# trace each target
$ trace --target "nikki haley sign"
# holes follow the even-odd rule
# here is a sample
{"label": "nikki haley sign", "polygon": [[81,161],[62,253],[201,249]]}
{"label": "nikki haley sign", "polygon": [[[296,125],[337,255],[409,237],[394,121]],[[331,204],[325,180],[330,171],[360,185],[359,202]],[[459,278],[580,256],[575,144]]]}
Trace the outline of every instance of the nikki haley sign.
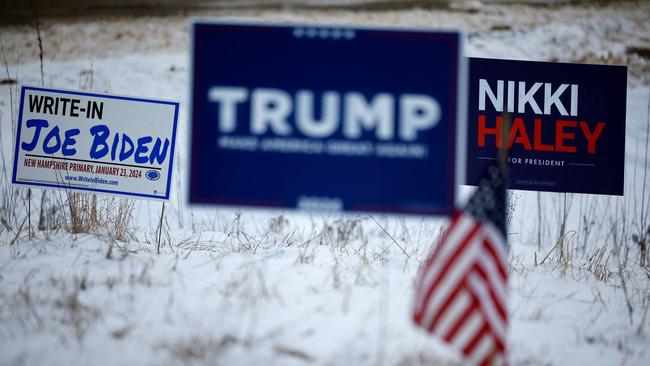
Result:
{"label": "nikki haley sign", "polygon": [[[509,149],[510,188],[526,190],[624,195],[624,168],[627,68],[623,66],[591,65],[470,58],[468,131],[467,184],[476,185],[485,166],[496,157],[499,147],[506,145]],[[501,119],[504,112],[511,113],[511,125],[504,135],[500,131],[507,127]]]}

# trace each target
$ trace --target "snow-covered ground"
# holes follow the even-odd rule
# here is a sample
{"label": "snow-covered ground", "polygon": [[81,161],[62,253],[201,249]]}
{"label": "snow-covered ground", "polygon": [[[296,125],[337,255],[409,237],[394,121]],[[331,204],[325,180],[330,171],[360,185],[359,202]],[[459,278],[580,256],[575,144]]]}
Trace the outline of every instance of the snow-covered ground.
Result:
{"label": "snow-covered ground", "polygon": [[[46,203],[51,230],[38,230],[41,190],[32,190],[31,209],[32,239],[27,228],[27,189],[10,187],[7,168],[0,172],[0,364],[15,365],[152,365],[171,364],[262,365],[412,365],[460,363],[456,353],[414,327],[409,319],[414,278],[420,263],[443,228],[446,220],[429,218],[306,214],[289,212],[187,206],[186,199],[188,96],[188,18],[180,16],[41,22],[45,85],[180,100],[181,106],[178,151],[172,198],[166,208],[161,242],[157,238],[160,203],[99,198],[97,221],[87,219],[88,233],[72,233],[66,193],[50,193]],[[650,97],[650,59],[639,49],[650,49],[650,3],[614,3],[604,6],[536,7],[474,4],[465,10],[339,11],[310,10],[248,11],[190,15],[266,21],[457,28],[467,31],[466,55],[533,60],[629,64],[626,148],[626,197],[604,197],[513,191],[510,195],[510,363],[514,365],[562,364],[575,365],[650,365],[650,269],[640,266],[639,238],[650,229],[650,176],[647,150]],[[31,26],[0,27],[3,52],[0,79],[16,79],[18,84],[0,83],[0,138],[3,164],[10,165],[18,85],[42,83],[36,34]],[[556,244],[565,213],[567,218],[563,258]],[[384,231],[404,247],[405,254]]]}

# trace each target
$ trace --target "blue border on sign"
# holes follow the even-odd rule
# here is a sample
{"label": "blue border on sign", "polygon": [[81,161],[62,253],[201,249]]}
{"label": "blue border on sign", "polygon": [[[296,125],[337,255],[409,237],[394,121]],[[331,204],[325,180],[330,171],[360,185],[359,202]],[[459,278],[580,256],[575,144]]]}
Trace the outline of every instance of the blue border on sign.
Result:
{"label": "blue border on sign", "polygon": [[[168,200],[170,196],[174,157],[179,107],[179,102],[140,98],[136,97],[130,97],[75,91],[71,91],[63,89],[52,89],[37,87],[26,86],[22,85],[21,90],[20,105],[14,152],[14,161],[12,175],[12,184],[57,188],[79,190],[130,196]],[[25,91],[31,90],[66,94],[132,101],[136,102],[160,104],[170,105],[174,106],[174,117],[171,140],[170,159],[168,169],[168,176],[165,196],[161,196],[118,191],[81,187],[75,187],[68,185],[62,185],[42,183],[32,183],[16,181],[16,177],[20,138],[22,122]]]}

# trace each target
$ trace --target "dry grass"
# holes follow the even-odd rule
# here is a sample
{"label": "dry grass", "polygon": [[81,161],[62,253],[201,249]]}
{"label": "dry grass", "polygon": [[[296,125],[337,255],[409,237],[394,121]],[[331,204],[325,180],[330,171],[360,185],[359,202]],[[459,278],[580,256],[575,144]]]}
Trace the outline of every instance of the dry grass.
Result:
{"label": "dry grass", "polygon": [[187,339],[161,343],[157,348],[168,352],[172,358],[180,361],[186,364],[202,364],[206,362],[213,364],[219,355],[227,350],[228,348],[241,343],[239,339],[230,335],[225,335],[219,338],[215,338],[210,336],[194,336]]}

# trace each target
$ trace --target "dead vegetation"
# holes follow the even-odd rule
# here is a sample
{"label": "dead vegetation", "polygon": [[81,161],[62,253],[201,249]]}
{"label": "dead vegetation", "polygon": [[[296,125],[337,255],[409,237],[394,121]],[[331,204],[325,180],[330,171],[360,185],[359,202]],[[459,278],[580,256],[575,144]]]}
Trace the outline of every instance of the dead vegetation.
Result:
{"label": "dead vegetation", "polygon": [[230,335],[225,335],[219,338],[215,338],[211,336],[193,336],[184,340],[176,340],[172,342],[163,342],[156,348],[165,351],[167,351],[172,358],[189,365],[194,364],[215,363],[219,356],[229,348],[242,342],[238,339]]}
{"label": "dead vegetation", "polygon": [[[79,342],[98,328],[106,327],[103,321],[115,310],[97,302],[89,292],[98,287],[106,290],[108,299],[119,298],[118,307],[127,314],[129,302],[141,296],[138,291],[156,286],[161,272],[180,279],[183,272],[176,268],[192,262],[192,268],[215,267],[212,276],[188,281],[213,283],[221,299],[237,309],[249,328],[239,333],[216,336],[219,332],[176,337],[156,344],[154,348],[165,352],[174,361],[189,364],[201,364],[216,361],[233,347],[255,347],[256,313],[265,304],[286,304],[295,299],[282,297],[283,283],[274,282],[265,265],[275,258],[288,258],[286,266],[296,273],[311,275],[318,279],[300,297],[323,296],[325,311],[348,313],[361,301],[383,304],[392,295],[384,293],[391,276],[383,271],[395,264],[411,280],[415,275],[417,267],[441,236],[444,226],[442,221],[343,215],[251,214],[247,211],[218,211],[202,216],[180,206],[165,217],[152,205],[148,227],[137,227],[135,221],[138,204],[133,200],[62,191],[44,193],[36,189],[31,195],[24,189],[11,185],[7,165],[10,159],[2,156],[3,169],[0,173],[0,234],[12,251],[12,260],[55,252],[60,247],[48,248],[49,240],[58,241],[63,248],[76,247],[79,260],[68,261],[72,268],[56,277],[42,278],[38,268],[28,274],[18,288],[0,291],[0,333],[7,338],[51,332],[64,339],[69,336]],[[595,278],[592,305],[601,307],[594,322],[613,311],[612,300],[603,299],[598,289],[600,284],[616,289],[628,312],[631,326],[639,337],[647,336],[650,268],[647,246],[650,239],[650,195],[645,185],[626,188],[626,199],[543,193],[536,206],[521,207],[522,201],[533,202],[524,194],[511,192],[507,212],[512,241],[519,241],[518,253],[511,249],[508,268],[512,277],[523,281],[536,272],[575,279],[590,285]],[[612,63],[629,62],[635,65],[631,76],[647,84],[647,58],[644,49],[628,47],[627,56],[587,51],[578,61]],[[12,58],[30,57],[12,50],[9,62],[3,48],[5,71],[3,88],[8,88],[12,107],[18,94],[19,73],[8,66],[22,63]],[[271,352],[294,361],[313,363],[323,361],[314,354],[292,346],[274,345]],[[128,340],[137,330],[136,320],[120,313],[122,324],[104,331],[115,341]],[[435,354],[422,352],[400,356],[399,365],[445,364]],[[590,334],[575,335],[582,341],[619,348],[628,353],[624,340]],[[45,53],[61,53],[57,57],[77,57],[79,50],[63,55],[69,49],[50,49],[47,42],[62,28],[49,24],[44,29]],[[105,261],[127,270],[103,276],[83,274],[84,269]],[[96,256],[86,254],[78,239],[95,235],[105,242]],[[93,64],[80,70],[79,87],[93,89]],[[125,28],[112,26],[106,36],[128,37],[141,28],[131,25]],[[530,320],[549,320],[554,314],[540,307],[527,312],[524,317]],[[523,25],[485,22],[496,33],[521,29]],[[518,224],[535,222],[522,218],[528,213],[523,210],[540,211],[537,227],[528,226],[519,231]],[[156,299],[148,304],[154,310],[160,308],[179,309],[171,306],[173,299]],[[645,178],[633,180],[647,182],[648,145],[646,136],[644,168],[631,173]],[[15,108],[1,106],[10,112],[10,121],[0,114],[0,123],[10,124],[15,132]],[[391,15],[375,14],[364,21],[395,22]],[[377,290],[377,298],[355,299],[363,289]],[[162,321],[188,322],[182,315],[169,314]],[[536,289],[527,289],[516,296],[534,298]],[[178,19],[171,19],[172,26],[159,32],[169,32],[179,29]],[[154,272],[154,266],[167,260],[165,271]],[[233,257],[243,262],[229,268],[226,262]],[[529,362],[535,364],[542,362],[531,355]],[[185,46],[184,38],[173,47]],[[41,293],[49,287],[56,288],[50,293]],[[165,42],[177,39],[166,35]],[[201,257],[198,263],[187,258]],[[406,280],[403,284],[405,288],[413,285]],[[110,52],[111,46],[98,52]],[[4,272],[0,269],[0,284]]]}

